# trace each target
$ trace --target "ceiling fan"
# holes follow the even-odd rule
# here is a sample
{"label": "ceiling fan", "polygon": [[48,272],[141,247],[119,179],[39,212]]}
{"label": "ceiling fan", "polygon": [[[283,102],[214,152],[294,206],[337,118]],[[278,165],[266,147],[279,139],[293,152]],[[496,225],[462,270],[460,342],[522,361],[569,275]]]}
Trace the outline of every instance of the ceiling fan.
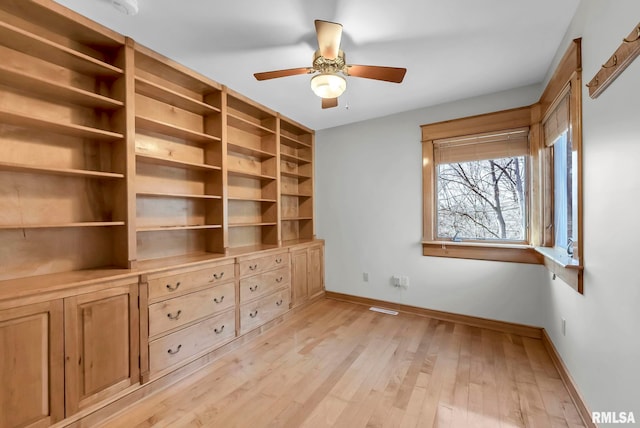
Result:
{"label": "ceiling fan", "polygon": [[315,94],[322,98],[322,109],[336,107],[338,104],[338,98],[346,88],[346,80],[344,76],[351,76],[398,83],[402,82],[406,72],[405,68],[362,65],[351,65],[346,63],[344,52],[340,48],[342,33],[342,25],[337,23],[315,19],[315,25],[319,49],[314,54],[312,67],[305,67],[264,72],[253,74],[258,81],[303,74],[314,74],[311,80],[311,87]]}

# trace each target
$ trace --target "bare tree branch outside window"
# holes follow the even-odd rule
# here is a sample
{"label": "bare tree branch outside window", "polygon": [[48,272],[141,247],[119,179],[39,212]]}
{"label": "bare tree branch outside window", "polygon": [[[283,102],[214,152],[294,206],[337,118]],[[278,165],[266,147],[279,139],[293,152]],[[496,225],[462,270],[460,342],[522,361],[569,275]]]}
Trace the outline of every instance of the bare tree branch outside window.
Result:
{"label": "bare tree branch outside window", "polygon": [[439,238],[452,238],[456,236],[463,239],[484,240],[507,240],[522,241],[526,239],[526,208],[525,191],[526,187],[525,156],[498,159],[474,161],[458,163],[442,164],[437,165],[437,234]]}

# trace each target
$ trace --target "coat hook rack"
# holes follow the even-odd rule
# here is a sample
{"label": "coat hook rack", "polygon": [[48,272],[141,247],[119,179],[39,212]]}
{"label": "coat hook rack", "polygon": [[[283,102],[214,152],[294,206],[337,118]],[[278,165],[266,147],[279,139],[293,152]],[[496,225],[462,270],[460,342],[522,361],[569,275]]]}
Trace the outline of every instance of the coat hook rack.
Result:
{"label": "coat hook rack", "polygon": [[622,43],[614,53],[602,66],[590,82],[586,85],[589,89],[589,96],[594,99],[598,97],[630,64],[640,53],[640,24],[638,24],[628,36],[624,38]]}

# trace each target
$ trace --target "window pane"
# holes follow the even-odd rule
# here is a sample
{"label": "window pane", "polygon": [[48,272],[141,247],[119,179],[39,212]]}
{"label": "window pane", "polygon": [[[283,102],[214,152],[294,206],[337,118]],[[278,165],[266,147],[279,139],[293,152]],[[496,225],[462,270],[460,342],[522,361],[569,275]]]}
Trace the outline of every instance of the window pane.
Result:
{"label": "window pane", "polygon": [[447,239],[502,240],[526,241],[526,199],[525,191],[527,187],[526,178],[525,156],[516,156],[497,159],[445,164],[437,165],[437,237]]}
{"label": "window pane", "polygon": [[554,228],[555,234],[554,241],[554,245],[563,248],[567,248],[569,244],[569,239],[576,241],[576,231],[574,227],[574,215],[577,204],[577,178],[575,173],[577,166],[577,159],[576,154],[572,149],[571,141],[568,137],[568,131],[564,131],[553,144],[554,174]]}

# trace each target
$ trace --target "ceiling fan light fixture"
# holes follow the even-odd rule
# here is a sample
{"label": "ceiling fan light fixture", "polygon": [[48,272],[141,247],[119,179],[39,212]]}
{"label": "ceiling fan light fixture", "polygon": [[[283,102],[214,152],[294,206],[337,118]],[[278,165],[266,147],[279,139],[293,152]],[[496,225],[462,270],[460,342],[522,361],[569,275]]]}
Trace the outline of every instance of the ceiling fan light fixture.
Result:
{"label": "ceiling fan light fixture", "polygon": [[340,75],[335,73],[320,73],[311,78],[311,88],[318,97],[325,98],[337,98],[346,90],[346,79]]}

